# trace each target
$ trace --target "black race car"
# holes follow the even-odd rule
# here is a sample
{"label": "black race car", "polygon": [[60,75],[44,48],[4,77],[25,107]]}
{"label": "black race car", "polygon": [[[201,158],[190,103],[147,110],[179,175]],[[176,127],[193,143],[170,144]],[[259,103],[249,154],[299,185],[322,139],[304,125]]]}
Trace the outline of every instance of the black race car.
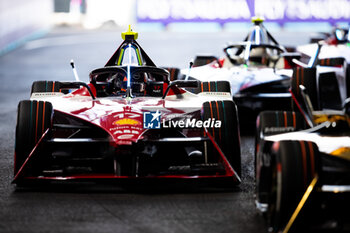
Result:
{"label": "black race car", "polygon": [[350,163],[350,97],[343,101],[339,98],[341,89],[337,84],[336,80],[329,82],[332,78],[332,73],[320,77],[316,75],[316,68],[296,68],[293,73],[291,93],[294,103],[294,111],[265,111],[260,114],[257,120],[257,126],[255,160],[256,182],[256,203],[259,210],[264,213],[267,220],[269,232],[287,232],[291,230],[298,232],[305,232],[345,228],[349,225]]}

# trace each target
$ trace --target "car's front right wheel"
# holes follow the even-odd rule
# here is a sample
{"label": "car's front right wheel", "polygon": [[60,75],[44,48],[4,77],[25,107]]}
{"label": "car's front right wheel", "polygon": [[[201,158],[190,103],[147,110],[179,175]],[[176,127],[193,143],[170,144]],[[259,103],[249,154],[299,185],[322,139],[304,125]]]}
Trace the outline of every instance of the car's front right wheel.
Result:
{"label": "car's front right wheel", "polygon": [[240,177],[241,175],[241,162],[240,143],[239,122],[238,124],[237,108],[233,101],[210,101],[203,104],[202,112],[202,116],[203,120],[212,119],[221,120],[221,127],[217,128],[214,127],[207,130],[212,135],[229,162]]}
{"label": "car's front right wheel", "polygon": [[52,120],[53,108],[50,102],[31,100],[24,100],[19,102],[17,115],[17,119],[15,145],[14,172],[15,176],[19,170],[22,166],[25,161],[46,130],[52,126]]}
{"label": "car's front right wheel", "polygon": [[279,232],[285,227],[311,182],[315,177],[319,169],[320,161],[318,149],[315,143],[307,141],[279,141],[272,144],[271,184],[268,199],[268,208],[266,213],[269,229],[273,232]]}

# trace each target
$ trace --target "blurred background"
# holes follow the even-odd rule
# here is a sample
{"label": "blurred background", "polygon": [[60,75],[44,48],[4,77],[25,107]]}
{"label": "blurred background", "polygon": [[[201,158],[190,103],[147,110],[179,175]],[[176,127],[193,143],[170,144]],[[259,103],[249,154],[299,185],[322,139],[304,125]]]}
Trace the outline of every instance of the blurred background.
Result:
{"label": "blurred background", "polygon": [[265,25],[270,31],[297,32],[329,32],[334,25],[347,26],[350,20],[350,0],[126,0],[10,0],[0,0],[0,55],[10,51],[28,41],[41,37],[57,27],[64,28],[74,28],[78,30],[89,30],[104,29],[125,30],[130,23],[134,29],[140,32],[208,32],[213,33],[242,32],[242,38],[250,25],[251,16],[260,16],[266,18]]}

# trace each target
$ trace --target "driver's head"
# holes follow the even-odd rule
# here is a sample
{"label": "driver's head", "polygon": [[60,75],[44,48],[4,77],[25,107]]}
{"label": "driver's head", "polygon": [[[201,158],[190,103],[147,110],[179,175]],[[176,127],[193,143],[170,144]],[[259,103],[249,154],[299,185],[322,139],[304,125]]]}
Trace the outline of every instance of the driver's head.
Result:
{"label": "driver's head", "polygon": [[[146,86],[147,78],[145,73],[141,73],[141,72],[139,73],[135,73],[131,78],[131,82],[130,82],[132,93],[138,95],[145,95],[146,90]],[[125,89],[126,91],[127,85],[127,77],[124,77],[123,82],[123,86]]]}
{"label": "driver's head", "polygon": [[[130,82],[132,93],[138,95],[144,95],[146,90],[146,83],[141,79],[135,78],[137,79],[131,78],[131,82]],[[114,83],[115,90],[120,93],[126,92],[127,88],[127,76],[122,77],[117,79],[115,79],[115,85]]]}
{"label": "driver's head", "polygon": [[268,58],[268,52],[266,48],[260,48],[259,47],[251,49],[249,56],[249,60],[256,63],[261,64],[267,64]]}
{"label": "driver's head", "polygon": [[133,76],[132,87],[131,86],[133,93],[134,93],[146,95],[146,86],[148,78],[148,77],[147,73],[141,72],[137,73],[136,72]]}
{"label": "driver's head", "polygon": [[114,91],[117,93],[122,92],[126,92],[127,84],[127,80],[126,76],[122,76],[124,75],[118,73],[118,74],[115,75],[113,81],[114,79]]}

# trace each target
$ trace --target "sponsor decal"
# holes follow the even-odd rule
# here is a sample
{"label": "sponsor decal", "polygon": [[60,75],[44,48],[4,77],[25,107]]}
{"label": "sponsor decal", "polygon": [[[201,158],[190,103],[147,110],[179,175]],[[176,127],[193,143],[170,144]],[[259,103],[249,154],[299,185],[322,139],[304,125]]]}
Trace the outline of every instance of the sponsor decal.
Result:
{"label": "sponsor decal", "polygon": [[140,134],[140,131],[127,129],[119,129],[114,132],[113,133],[114,135],[119,134],[132,134],[136,135]]}
{"label": "sponsor decal", "polygon": [[289,132],[295,131],[295,128],[293,127],[267,127],[264,129],[264,133],[274,133]]}
{"label": "sponsor decal", "polygon": [[118,139],[123,140],[130,139],[134,137],[134,135],[130,134],[124,134],[126,135],[121,135],[117,137]]}
{"label": "sponsor decal", "polygon": [[160,129],[162,124],[163,129],[164,128],[204,128],[202,127],[209,128],[220,128],[222,124],[221,120],[218,120],[214,118],[211,118],[204,120],[193,118],[190,117],[192,116],[180,115],[176,114],[167,116],[167,119],[161,119],[161,113],[158,111],[155,112],[144,112],[143,125],[144,129]]}
{"label": "sponsor decal", "polygon": [[155,112],[144,112],[143,115],[143,128],[146,129],[160,129],[161,123],[161,114],[158,110]]}
{"label": "sponsor decal", "polygon": [[31,98],[36,98],[51,97],[57,97],[65,95],[63,94],[65,93],[57,92],[34,92],[36,93],[32,93]]}
{"label": "sponsor decal", "polygon": [[122,118],[124,119],[117,120],[113,122],[113,125],[120,125],[118,126],[125,125],[141,125],[141,122],[135,119],[127,118]]}
{"label": "sponsor decal", "polygon": [[209,128],[220,128],[221,126],[221,121],[214,118],[210,118],[206,120],[195,119],[186,118],[188,119],[175,120],[171,120],[167,121],[163,120],[163,128],[204,128],[202,127]]}
{"label": "sponsor decal", "polygon": [[203,92],[199,93],[199,95],[212,96],[230,96],[230,92]]}

